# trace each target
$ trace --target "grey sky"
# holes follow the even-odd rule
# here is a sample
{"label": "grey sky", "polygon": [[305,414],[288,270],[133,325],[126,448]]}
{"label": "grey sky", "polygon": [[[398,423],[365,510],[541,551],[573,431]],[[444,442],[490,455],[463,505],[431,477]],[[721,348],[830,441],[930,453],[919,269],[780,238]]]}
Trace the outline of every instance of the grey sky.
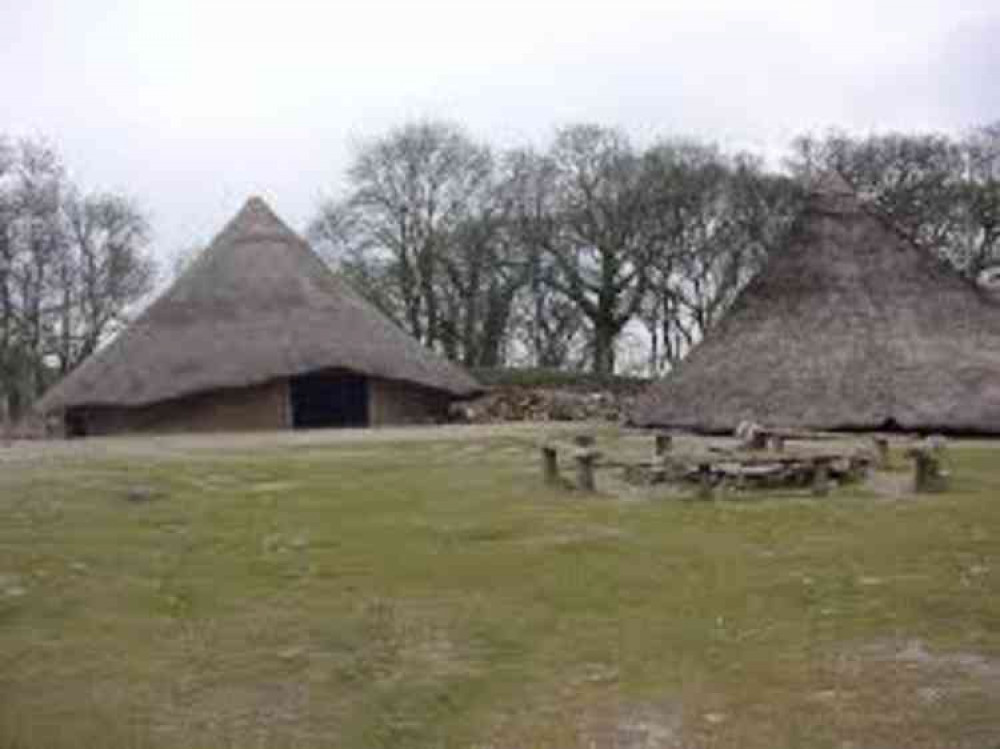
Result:
{"label": "grey sky", "polygon": [[348,2],[165,0],[32,2],[0,0],[0,133],[45,136],[58,146],[75,175],[88,186],[127,190],[152,213],[159,257],[210,237],[249,194],[261,194],[298,229],[304,226],[322,195],[337,189],[355,142],[413,117],[442,117],[464,123],[472,133],[498,143],[543,142],[557,124],[587,120],[622,126],[640,138],[660,133],[691,134],[772,154],[797,133],[834,126],[862,132],[896,128],[958,130],[1000,118],[1000,4],[995,1],[764,0],[501,2],[382,1]]}

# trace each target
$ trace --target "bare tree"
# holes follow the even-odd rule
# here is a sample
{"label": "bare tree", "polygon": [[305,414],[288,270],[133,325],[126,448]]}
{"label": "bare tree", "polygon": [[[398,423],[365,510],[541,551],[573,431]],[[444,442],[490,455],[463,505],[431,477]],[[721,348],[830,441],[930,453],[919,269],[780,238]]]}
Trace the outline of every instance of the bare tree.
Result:
{"label": "bare tree", "polygon": [[0,419],[7,425],[13,409],[14,387],[19,360],[18,347],[15,328],[16,323],[13,284],[14,250],[13,224],[16,213],[9,185],[15,161],[14,149],[7,139],[0,136]]}
{"label": "bare tree", "polygon": [[350,191],[344,199],[327,204],[313,223],[313,236],[331,242],[352,261],[354,274],[379,279],[380,293],[376,301],[425,345],[437,349],[443,345],[441,279],[444,270],[443,263],[456,229],[468,219],[469,208],[489,184],[491,157],[488,149],[471,141],[458,127],[445,123],[423,122],[405,125],[361,147],[349,172]]}
{"label": "bare tree", "polygon": [[489,149],[471,140],[463,131],[447,123],[424,122],[406,125],[362,146],[349,173],[349,190],[344,197],[324,204],[309,231],[331,263],[365,296],[426,345],[470,366],[495,366],[503,361],[515,295],[525,279],[526,266],[510,222],[515,203],[510,180]]}
{"label": "bare tree", "polygon": [[766,173],[759,161],[746,154],[726,155],[715,146],[689,141],[663,141],[650,148],[645,155],[655,207],[654,251],[649,268],[649,290],[640,315],[650,337],[649,368],[655,372],[673,366],[723,314],[749,279],[758,271],[769,251],[783,240],[798,209],[794,184],[790,179]]}
{"label": "bare tree", "polygon": [[614,373],[616,338],[639,310],[647,282],[646,268],[650,253],[647,185],[641,159],[622,132],[594,125],[575,125],[558,131],[550,155],[555,171],[555,214],[560,228],[547,248],[555,262],[550,283],[575,304],[589,325],[592,337],[592,367],[597,374]]}
{"label": "bare tree", "polygon": [[149,236],[149,226],[146,218],[133,202],[122,196],[104,193],[81,195],[74,191],[68,194],[64,206],[69,251],[66,255],[64,275],[60,284],[62,294],[56,351],[60,372],[64,373],[75,367],[123,324],[132,305],[151,290],[155,272],[152,259],[145,251]]}
{"label": "bare tree", "polygon": [[857,138],[839,134],[797,140],[789,174],[770,171],[757,159],[696,141],[663,140],[646,149],[637,149],[621,131],[587,124],[561,128],[545,150],[516,149],[498,156],[450,123],[423,122],[406,125],[362,146],[349,173],[350,188],[343,198],[325,205],[311,228],[328,258],[369,298],[425,344],[469,365],[496,366],[510,352],[539,366],[574,366],[585,350],[590,367],[601,374],[614,372],[616,346],[630,321],[641,319],[651,344],[648,362],[654,372],[673,365],[716,323],[772,249],[782,243],[801,207],[802,192],[795,176],[812,169],[835,169],[914,241],[943,255],[972,277],[998,262],[997,128],[984,128],[960,142],[941,135],[898,134]]}
{"label": "bare tree", "polygon": [[447,281],[443,286],[443,295],[449,308],[448,314],[442,322],[444,347],[449,356],[470,366],[495,367],[503,363],[505,345],[514,298],[525,279],[525,263],[508,229],[508,205],[502,193],[497,193],[492,205],[483,205],[478,212],[458,227],[452,236],[452,249],[443,256],[443,266]]}
{"label": "bare tree", "polygon": [[552,159],[529,149],[515,149],[506,155],[506,188],[511,204],[508,229],[519,250],[524,270],[524,282],[518,290],[510,336],[524,348],[532,365],[545,368],[560,368],[569,365],[571,356],[580,346],[585,320],[576,304],[558,288],[559,267],[550,249],[557,245],[560,226],[556,197],[556,169]]}
{"label": "bare tree", "polygon": [[334,273],[342,277],[356,290],[402,328],[407,328],[401,300],[402,292],[397,282],[398,276],[391,253],[370,244],[360,212],[356,211],[344,199],[327,201],[312,222],[308,232],[323,259],[330,265]]}
{"label": "bare tree", "polygon": [[665,364],[673,364],[690,348],[714,316],[716,307],[721,305],[721,296],[717,294],[721,267],[726,261],[724,235],[728,230],[725,220],[727,208],[726,195],[727,167],[716,148],[689,141],[666,141],[656,145],[645,154],[646,167],[655,177],[651,181],[655,206],[655,250],[649,268],[649,293],[644,303],[641,316],[650,337],[650,369],[655,372]]}
{"label": "bare tree", "polygon": [[977,279],[1000,270],[1000,122],[973,131],[961,143],[966,165],[960,203],[960,228],[957,239],[951,249],[951,254],[956,257],[958,266],[964,269],[970,277]]}
{"label": "bare tree", "polygon": [[64,169],[54,150],[43,142],[23,141],[16,145],[6,201],[9,207],[5,244],[5,305],[8,309],[5,322],[5,360],[9,371],[7,388],[13,414],[17,414],[47,386],[48,380],[45,359],[50,307],[60,279],[57,273],[62,263],[66,247],[61,215],[62,196],[68,186]]}
{"label": "bare tree", "polygon": [[3,142],[0,153],[0,389],[7,411],[15,417],[60,373],[65,373],[105,340],[123,320],[131,304],[148,290],[152,274],[152,261],[144,249],[148,228],[144,216],[125,198],[108,194],[82,196],[69,179],[56,151],[44,142],[26,140],[13,145]]}

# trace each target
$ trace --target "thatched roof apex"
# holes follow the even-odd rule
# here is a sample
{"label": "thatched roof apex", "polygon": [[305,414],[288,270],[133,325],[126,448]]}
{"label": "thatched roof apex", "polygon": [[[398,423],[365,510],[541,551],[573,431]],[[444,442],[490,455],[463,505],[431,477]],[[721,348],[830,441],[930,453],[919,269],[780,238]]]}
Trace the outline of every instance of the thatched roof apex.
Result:
{"label": "thatched roof apex", "polygon": [[853,196],[838,179],[828,178],[808,187],[809,200],[785,247],[777,249],[757,277],[748,284],[725,317],[672,373],[650,388],[639,401],[632,417],[636,423],[713,432],[733,430],[744,419],[773,425],[834,429],[876,429],[892,425],[915,430],[1000,433],[1000,305],[932,254],[916,247]]}
{"label": "thatched roof apex", "polygon": [[338,279],[300,237],[283,223],[261,198],[251,198],[173,285],[130,326],[45,395],[37,407],[44,411],[83,405],[141,405],[211,389],[247,386],[281,377],[330,368],[343,368],[369,375],[409,382],[464,398],[482,389],[464,370],[431,353]]}
{"label": "thatched roof apex", "polygon": [[854,189],[837,171],[822,171],[807,181],[805,187],[811,210],[818,212],[845,214],[855,213],[862,209]]}

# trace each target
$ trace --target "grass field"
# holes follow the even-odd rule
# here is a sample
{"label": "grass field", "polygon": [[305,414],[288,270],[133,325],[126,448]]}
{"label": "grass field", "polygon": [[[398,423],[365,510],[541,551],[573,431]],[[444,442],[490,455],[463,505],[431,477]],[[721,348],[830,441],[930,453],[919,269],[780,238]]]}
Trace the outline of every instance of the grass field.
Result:
{"label": "grass field", "polygon": [[[628,501],[581,497],[540,487],[531,430],[486,428],[424,434],[386,431],[379,437],[238,441],[220,450],[210,439],[194,443],[94,442],[83,450],[34,448],[20,457],[0,454],[0,749],[280,747],[627,747],[787,749],[1000,748],[1000,450],[984,444],[953,445],[954,490],[947,495],[889,500],[861,490],[839,490],[828,499],[790,497],[718,502]],[[155,493],[148,501],[130,502],[126,494],[137,486]]]}

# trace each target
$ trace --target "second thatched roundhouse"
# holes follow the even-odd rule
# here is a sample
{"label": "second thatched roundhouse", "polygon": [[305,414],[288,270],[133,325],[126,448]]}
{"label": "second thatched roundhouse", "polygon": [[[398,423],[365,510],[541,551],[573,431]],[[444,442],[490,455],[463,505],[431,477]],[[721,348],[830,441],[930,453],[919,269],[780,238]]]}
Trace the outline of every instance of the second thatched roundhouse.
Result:
{"label": "second thatched roundhouse", "polygon": [[936,257],[912,244],[860,203],[843,181],[828,177],[815,186],[787,245],[775,252],[759,275],[746,287],[729,312],[676,369],[641,396],[631,418],[640,425],[682,428],[706,432],[731,431],[744,420],[779,426],[841,430],[899,429],[967,433],[1000,433],[1000,304]]}
{"label": "second thatched roundhouse", "polygon": [[444,419],[450,401],[477,395],[482,388],[464,371],[427,350],[337,279],[302,239],[289,229],[260,198],[252,198],[169,290],[160,297],[136,321],[45,395],[36,408],[44,413],[60,415],[69,435],[145,432],[208,431],[424,423]]}

